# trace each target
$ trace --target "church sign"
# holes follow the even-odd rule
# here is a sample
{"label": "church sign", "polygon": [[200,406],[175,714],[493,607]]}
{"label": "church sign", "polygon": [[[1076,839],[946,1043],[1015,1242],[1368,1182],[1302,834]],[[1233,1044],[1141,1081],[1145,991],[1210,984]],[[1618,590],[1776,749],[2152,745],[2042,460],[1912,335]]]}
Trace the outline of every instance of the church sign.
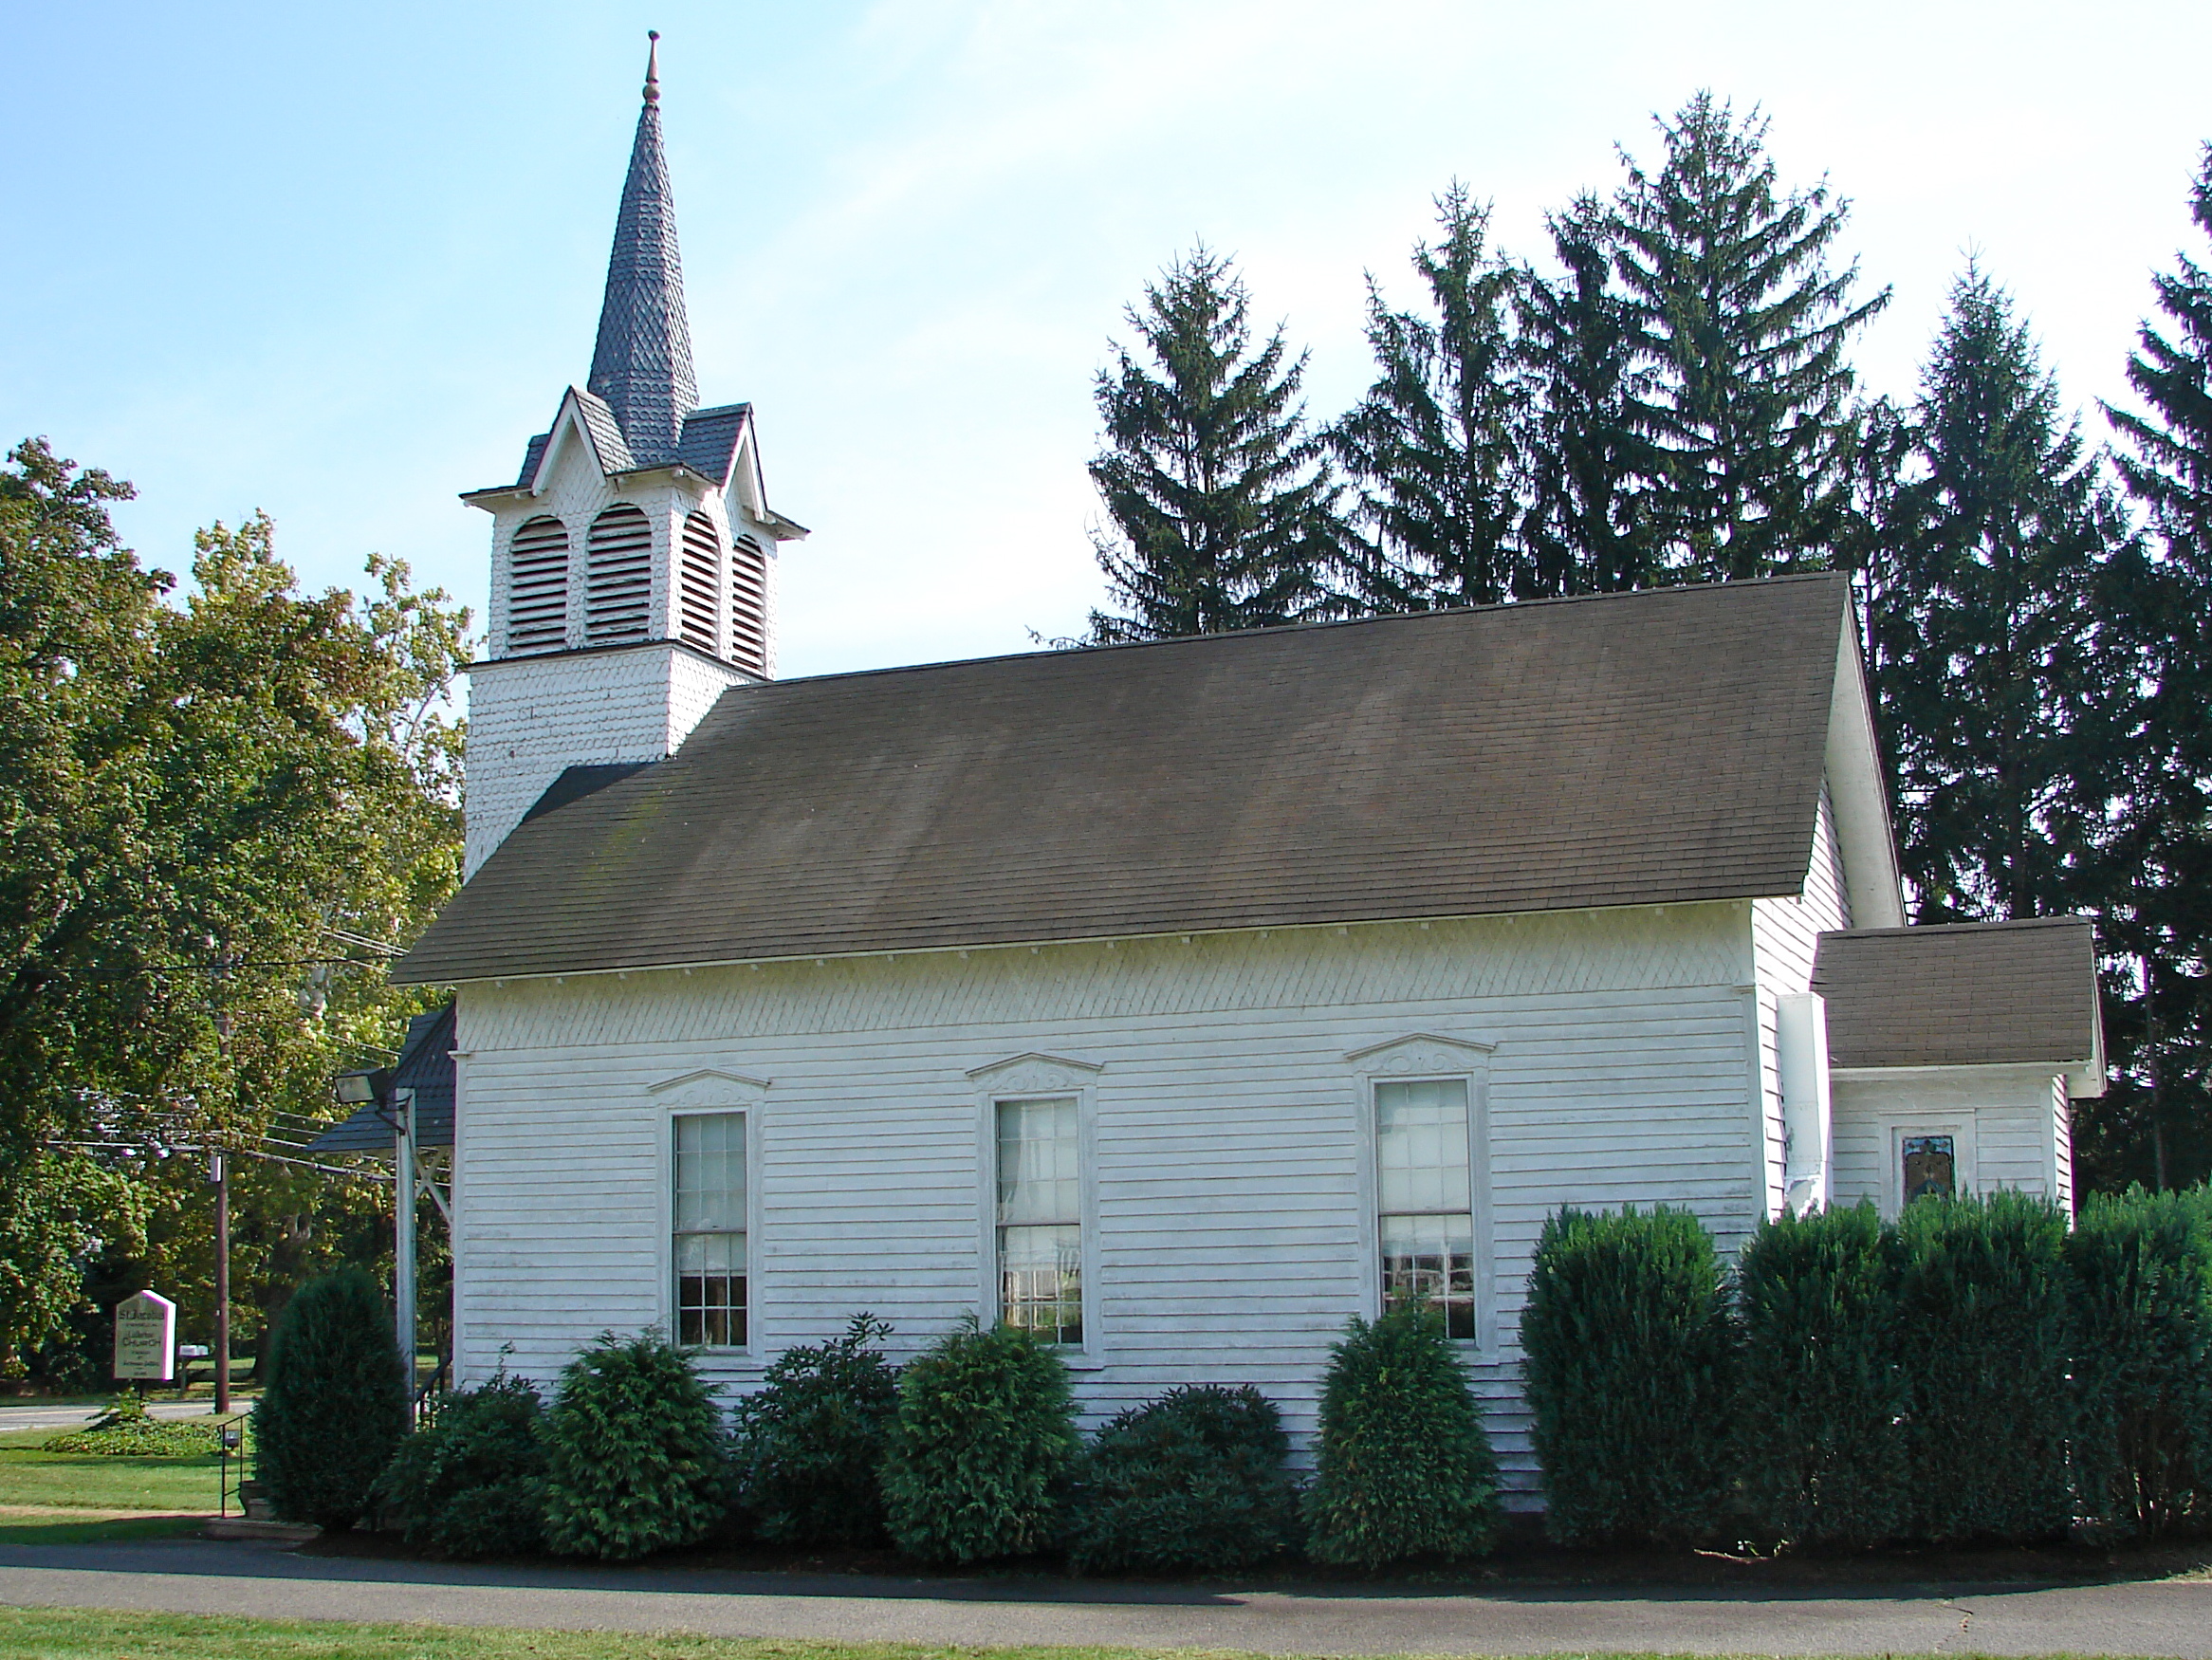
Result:
{"label": "church sign", "polygon": [[175,1303],[158,1294],[145,1289],[120,1302],[115,1309],[113,1376],[120,1380],[171,1382],[174,1375]]}

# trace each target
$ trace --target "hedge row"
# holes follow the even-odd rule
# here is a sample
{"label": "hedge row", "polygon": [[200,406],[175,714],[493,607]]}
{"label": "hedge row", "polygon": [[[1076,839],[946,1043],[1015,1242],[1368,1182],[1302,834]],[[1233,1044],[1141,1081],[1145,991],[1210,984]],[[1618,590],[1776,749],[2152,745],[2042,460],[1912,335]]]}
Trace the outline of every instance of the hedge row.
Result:
{"label": "hedge row", "polygon": [[2037,1540],[2061,1535],[2078,1520],[2132,1536],[2212,1524],[2212,1205],[2203,1193],[2148,1195],[2092,1199],[2071,1231],[2056,1207],[2018,1193],[1915,1203],[1892,1225],[1866,1206],[1767,1223],[1745,1245],[1727,1277],[1703,1227],[1683,1211],[1559,1212],[1540,1238],[1521,1330],[1552,1535],[1575,1544],[1743,1539],[1857,1546],[1901,1541]]}
{"label": "hedge row", "polygon": [[[1251,1387],[1185,1386],[1120,1413],[1084,1443],[1064,1366],[1052,1350],[1013,1329],[957,1328],[898,1373],[876,1347],[890,1328],[863,1314],[837,1340],[784,1352],[727,1424],[687,1355],[654,1337],[604,1337],[568,1364],[550,1406],[527,1381],[505,1377],[446,1396],[428,1424],[399,1439],[386,1396],[389,1329],[360,1281],[302,1291],[305,1322],[275,1352],[322,1368],[311,1394],[271,1383],[283,1410],[263,1425],[263,1466],[281,1514],[345,1528],[372,1512],[414,1541],[464,1557],[552,1552],[621,1560],[721,1536],[812,1546],[894,1545],[921,1559],[964,1562],[1061,1551],[1078,1572],[1227,1573],[1306,1549],[1316,1560],[1372,1568],[1405,1559],[1467,1558],[1491,1547],[1499,1516],[1497,1469],[1476,1403],[1435,1312],[1406,1308],[1352,1327],[1335,1350],[1323,1391],[1314,1479],[1302,1491],[1285,1466],[1289,1447],[1276,1407]],[[360,1411],[345,1404],[351,1391],[375,1402],[381,1471],[362,1468]]]}

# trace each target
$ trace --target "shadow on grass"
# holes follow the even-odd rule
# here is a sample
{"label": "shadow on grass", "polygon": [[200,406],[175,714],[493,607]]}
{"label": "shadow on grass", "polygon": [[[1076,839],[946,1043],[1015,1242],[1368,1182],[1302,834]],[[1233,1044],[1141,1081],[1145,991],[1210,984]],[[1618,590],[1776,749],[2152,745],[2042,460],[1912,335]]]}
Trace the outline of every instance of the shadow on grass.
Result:
{"label": "shadow on grass", "polygon": [[194,1536],[208,1523],[205,1516],[180,1515],[71,1522],[0,1522],[0,1545],[81,1545]]}

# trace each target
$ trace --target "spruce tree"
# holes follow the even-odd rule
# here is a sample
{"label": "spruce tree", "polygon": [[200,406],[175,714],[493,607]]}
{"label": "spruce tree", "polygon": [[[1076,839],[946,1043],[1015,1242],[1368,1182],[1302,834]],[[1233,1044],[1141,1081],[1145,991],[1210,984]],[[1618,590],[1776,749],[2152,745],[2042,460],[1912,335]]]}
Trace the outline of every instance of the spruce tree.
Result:
{"label": "spruce tree", "polygon": [[1528,435],[1522,447],[1527,495],[1521,533],[1529,588],[1545,595],[1620,591],[1649,586],[1658,576],[1642,482],[1655,468],[1651,445],[1630,420],[1631,398],[1646,390],[1650,373],[1638,361],[1635,310],[1613,278],[1614,228],[1609,210],[1595,196],[1584,193],[1568,212],[1549,217],[1548,228],[1561,273],[1554,278],[1526,272],[1517,293],[1518,346]]}
{"label": "spruce tree", "polygon": [[1498,601],[1536,591],[1517,556],[1521,390],[1514,368],[1513,299],[1521,275],[1485,247],[1489,211],[1455,181],[1437,201],[1439,241],[1417,244],[1411,260],[1427,285],[1432,315],[1392,309],[1370,276],[1367,332],[1379,372],[1367,396],[1329,432],[1331,447],[1357,491],[1357,518],[1369,535],[1351,541],[1347,561],[1347,608],[1362,613],[1397,613]]}
{"label": "spruce tree", "polygon": [[1112,644],[1281,624],[1317,615],[1323,605],[1322,574],[1340,555],[1343,529],[1336,510],[1336,486],[1321,438],[1308,428],[1299,397],[1306,359],[1290,359],[1281,325],[1254,351],[1246,286],[1227,258],[1201,246],[1147,286],[1144,306],[1125,313],[1150,361],[1118,348],[1116,364],[1098,375],[1095,393],[1109,446],[1089,468],[1115,528],[1093,534],[1097,556],[1121,612],[1091,614],[1089,644]]}
{"label": "spruce tree", "polygon": [[1652,371],[1652,384],[1630,397],[1629,419],[1657,449],[1648,501],[1671,575],[1687,581],[1738,579],[1824,565],[1847,529],[1853,376],[1844,355],[1851,337],[1888,303],[1888,290],[1853,304],[1856,265],[1832,270],[1829,252],[1847,221],[1848,205],[1820,186],[1782,193],[1765,145],[1767,123],[1757,110],[1740,120],[1729,103],[1702,91],[1669,122],[1659,122],[1667,157],[1654,174],[1633,164],[1615,202],[1616,274],[1634,304],[1638,348]]}
{"label": "spruce tree", "polygon": [[[2093,1174],[2108,1188],[2137,1179],[2160,1188],[2181,1187],[2212,1173],[2212,988],[2198,965],[2212,959],[2212,272],[2184,254],[2153,283],[2164,323],[2144,323],[2126,372],[2143,413],[2105,408],[2123,444],[2115,464],[2145,519],[2146,545],[2130,556],[2106,596],[2143,695],[2130,735],[2135,755],[2122,813],[2125,844],[2116,864],[2131,876],[2127,902],[2100,920],[2100,935],[2130,996],[2107,1004],[2114,1064],[2112,1087],[2094,1114],[2099,1134],[2085,1151]],[[2205,147],[2190,194],[2196,230],[2212,238],[2212,146]]]}
{"label": "spruce tree", "polygon": [[2092,719],[2110,663],[2099,653],[2095,597],[2120,529],[2112,499],[2029,334],[2003,290],[1972,267],[1956,283],[1911,418],[1903,475],[1881,502],[1873,533],[1888,560],[1868,625],[1902,860],[1919,922],[2025,918],[2096,903],[2108,866],[2100,847],[2105,766]]}

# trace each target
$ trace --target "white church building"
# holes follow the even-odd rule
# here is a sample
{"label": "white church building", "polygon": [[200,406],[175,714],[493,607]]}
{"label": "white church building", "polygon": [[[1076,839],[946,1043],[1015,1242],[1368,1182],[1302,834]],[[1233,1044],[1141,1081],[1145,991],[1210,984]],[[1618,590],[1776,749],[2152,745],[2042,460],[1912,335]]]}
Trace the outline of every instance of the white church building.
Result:
{"label": "white church building", "polygon": [[493,519],[489,649],[471,672],[466,883],[396,976],[454,990],[456,1361],[466,1381],[507,1366],[544,1380],[600,1332],[665,1328],[740,1391],[780,1352],[874,1311],[908,1355],[968,1317],[1020,1321],[1060,1347],[1092,1420],[1186,1380],[1257,1384],[1307,1433],[1329,1348],[1348,1321],[1416,1289],[1442,1303],[1515,1486],[1534,1489],[1514,1336],[1534,1241],[1558,1207],[1687,1206],[1730,1247],[1784,1208],[2009,1187],[2070,1201],[2069,1102],[2104,1087],[2092,941],[2085,920],[1908,929],[1848,582],[1822,575],[777,680],[774,568],[803,529],[768,506],[750,405],[697,406],[654,81],[648,81],[587,387],[568,389],[513,483],[466,496]]}

